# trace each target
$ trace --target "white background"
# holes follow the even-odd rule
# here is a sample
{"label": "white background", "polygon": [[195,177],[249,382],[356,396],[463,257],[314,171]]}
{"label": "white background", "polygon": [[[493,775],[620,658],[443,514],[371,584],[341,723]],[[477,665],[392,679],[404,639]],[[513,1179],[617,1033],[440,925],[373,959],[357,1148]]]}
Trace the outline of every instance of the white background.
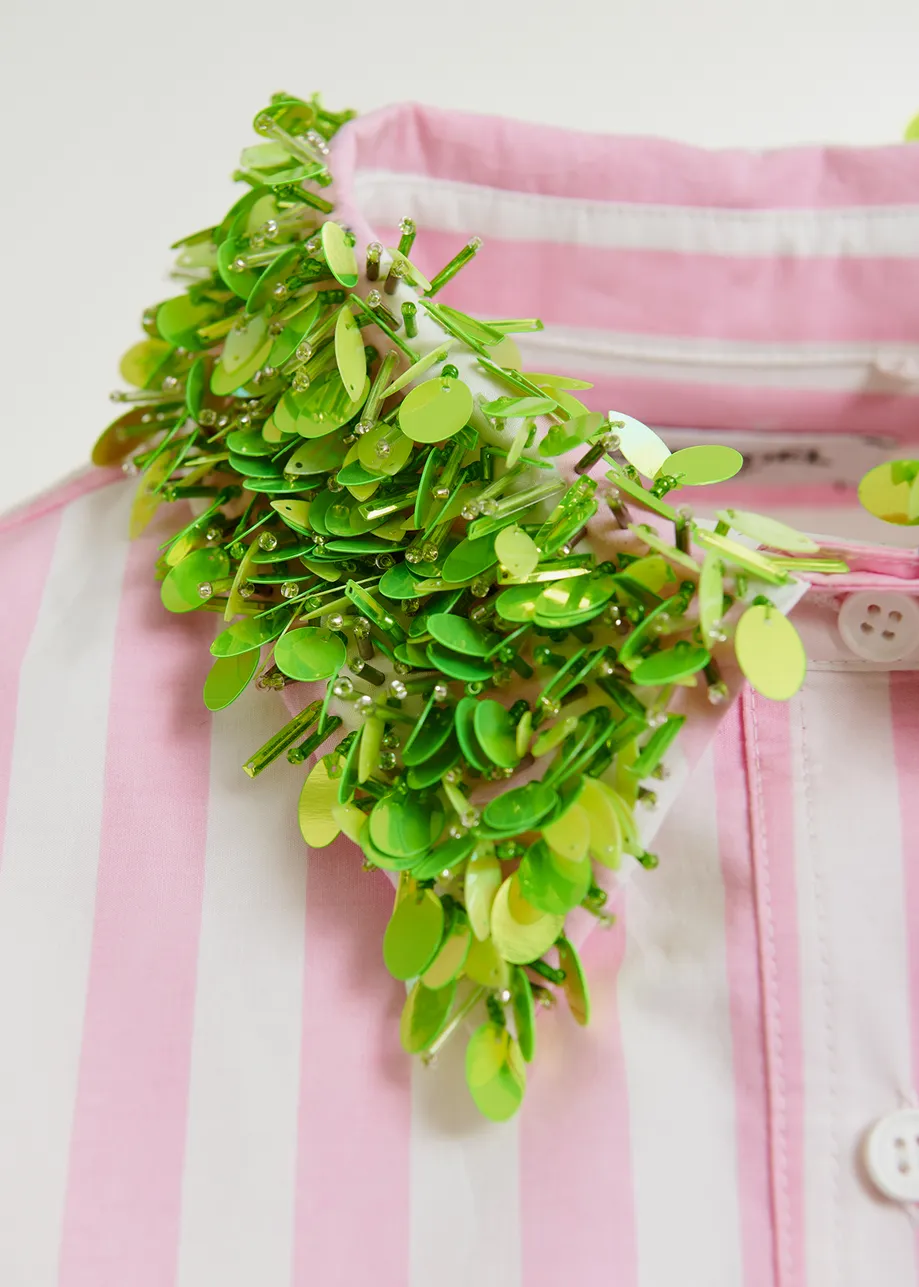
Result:
{"label": "white background", "polygon": [[919,107],[919,0],[529,0],[467,0],[460,4],[373,5],[364,0],[298,2],[136,0],[0,0],[0,97],[4,106],[0,190],[4,423],[0,510],[23,499],[83,463],[98,431],[115,413],[106,396],[117,383],[117,357],[137,336],[141,308],[171,293],[163,284],[172,240],[216,220],[233,199],[228,177],[242,146],[252,141],[250,119],[273,91],[322,92],[329,107],[367,110],[403,98],[596,130],[660,135],[711,146],[894,141]]}

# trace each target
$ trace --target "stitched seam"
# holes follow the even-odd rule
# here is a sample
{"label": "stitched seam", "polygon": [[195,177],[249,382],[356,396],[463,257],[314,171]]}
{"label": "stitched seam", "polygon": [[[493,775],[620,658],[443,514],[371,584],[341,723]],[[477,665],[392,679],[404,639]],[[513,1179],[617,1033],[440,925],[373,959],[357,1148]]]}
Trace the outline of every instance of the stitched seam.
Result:
{"label": "stitched seam", "polygon": [[744,698],[751,717],[755,812],[754,844],[756,885],[766,943],[761,956],[767,1003],[765,1009],[767,1034],[766,1055],[769,1074],[770,1124],[773,1158],[772,1190],[775,1220],[776,1262],[778,1284],[791,1286],[791,1214],[787,1141],[787,1098],[778,986],[778,970],[763,787],[762,762],[760,749],[756,699],[748,694]]}
{"label": "stitched seam", "polygon": [[841,1281],[841,1251],[844,1235],[841,1199],[842,1152],[839,1137],[840,1112],[838,1059],[831,980],[832,975],[828,939],[829,922],[825,892],[825,879],[821,863],[815,819],[814,786],[809,746],[805,704],[802,698],[799,702],[803,790],[807,837],[811,857],[813,894],[816,917],[820,983],[819,992],[822,1013],[827,1076],[827,1100],[830,1135],[829,1150],[831,1169],[829,1199],[832,1211],[831,1222],[832,1226],[831,1247],[832,1277],[834,1282]]}

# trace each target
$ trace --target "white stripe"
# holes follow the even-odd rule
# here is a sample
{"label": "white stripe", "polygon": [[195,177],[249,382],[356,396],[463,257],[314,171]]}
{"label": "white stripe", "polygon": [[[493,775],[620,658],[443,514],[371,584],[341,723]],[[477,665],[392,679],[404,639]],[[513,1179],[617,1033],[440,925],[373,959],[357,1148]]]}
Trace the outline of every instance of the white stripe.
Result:
{"label": "white stripe", "polygon": [[827,209],[748,209],[685,207],[646,203],[614,202],[523,193],[420,175],[366,169],[355,174],[354,199],[371,225],[394,227],[409,211],[420,227],[469,235],[566,245],[577,244],[610,249],[662,251],[693,255],[772,257],[871,257],[916,258],[919,244],[919,205],[854,207]]}
{"label": "white stripe", "polygon": [[242,774],[240,765],[283,721],[283,709],[274,695],[250,689],[232,708],[214,715],[206,864],[192,1058],[178,1281],[181,1287],[217,1281],[225,1287],[287,1283],[292,1253],[302,999],[306,850],[296,826],[296,801],[302,778],[282,758],[253,783]]}
{"label": "white stripe", "polygon": [[518,1139],[517,1118],[498,1126],[483,1119],[474,1107],[465,1084],[464,1069],[465,1036],[458,1034],[442,1051],[435,1067],[427,1068],[414,1059],[412,1071],[411,1207],[410,1287],[518,1287],[521,1282]]}
{"label": "white stripe", "polygon": [[632,881],[628,891],[628,948],[619,978],[619,1011],[629,1099],[629,1118],[640,1287],[691,1281],[710,1287],[737,1287],[742,1278],[735,1121],[734,1079],[724,920],[724,892],[717,837],[713,755],[709,750],[695,769],[686,789],[657,837],[660,869]]}
{"label": "white stripe", "polygon": [[907,992],[907,956],[899,808],[886,674],[812,673],[792,712],[796,764],[796,863],[801,980],[805,1103],[805,1192],[807,1281],[825,1287],[863,1287],[867,1283],[912,1284],[915,1280],[914,1237],[905,1214],[894,1205],[878,1201],[861,1174],[857,1156],[866,1130],[877,1118],[899,1107],[899,1095],[910,1090],[910,1019]]}
{"label": "white stripe", "polygon": [[55,1283],[92,936],[107,748],[108,712],[113,649],[127,549],[127,524],[132,488],[106,487],[74,501],[64,513],[34,633],[21,672],[4,849],[0,874],[0,1032],[3,1036],[0,1083],[0,1282],[50,1287]]}
{"label": "white stripe", "polygon": [[581,375],[587,378],[636,378],[677,383],[835,392],[888,393],[918,390],[916,373],[919,369],[919,345],[881,345],[869,343],[797,343],[793,345],[762,342],[620,333],[553,325],[543,331],[513,336],[523,359],[523,369]]}

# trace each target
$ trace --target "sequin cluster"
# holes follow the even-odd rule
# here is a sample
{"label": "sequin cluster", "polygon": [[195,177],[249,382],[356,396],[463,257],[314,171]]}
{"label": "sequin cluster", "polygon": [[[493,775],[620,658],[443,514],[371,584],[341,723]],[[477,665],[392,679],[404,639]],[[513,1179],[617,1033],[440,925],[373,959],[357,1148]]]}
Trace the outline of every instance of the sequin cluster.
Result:
{"label": "sequin cluster", "polygon": [[[766,592],[788,581],[793,564],[842,569],[810,539],[759,516],[726,511],[708,528],[666,500],[676,488],[722,481],[742,464],[731,447],[696,447],[672,454],[654,432],[629,416],[593,412],[574,395],[591,386],[565,376],[522,372],[512,334],[541,329],[537,319],[478,320],[439,301],[439,293],[482,245],[474,238],[430,282],[412,260],[416,226],[406,218],[397,247],[370,244],[360,265],[352,233],[330,218],[328,142],[352,114],[333,114],[314,100],[278,95],[254,120],[261,142],[244,150],[236,176],[248,189],[218,225],[179,241],[176,274],[186,289],[144,314],[145,337],[121,360],[130,408],[101,434],[92,458],[142,474],[130,526],[140,533],[163,502],[192,501],[195,515],[164,545],[158,569],[166,609],[219,611],[227,625],[214,639],[203,701],[216,712],[251,685],[276,690],[294,682],[325,685],[243,768],[253,777],[284,753],[293,764],[313,760],[300,800],[300,828],[311,847],[345,834],[363,851],[365,867],[396,873],[395,905],[382,948],[390,972],[410,984],[400,1026],[404,1048],[428,1060],[479,1011],[465,1054],[468,1088],[483,1114],[500,1121],[518,1110],[535,1048],[534,1008],[562,993],[579,1024],[590,1017],[587,984],[565,920],[578,907],[606,922],[609,878],[625,863],[656,864],[642,844],[635,807],[648,803],[685,716],[670,709],[683,687],[705,687],[712,702],[727,696],[712,649],[733,634],[742,668],[770,697],[790,696],[804,677],[801,642]],[[599,562],[584,537],[600,512],[619,530],[612,556]],[[474,393],[459,367],[489,382],[495,396]]]}

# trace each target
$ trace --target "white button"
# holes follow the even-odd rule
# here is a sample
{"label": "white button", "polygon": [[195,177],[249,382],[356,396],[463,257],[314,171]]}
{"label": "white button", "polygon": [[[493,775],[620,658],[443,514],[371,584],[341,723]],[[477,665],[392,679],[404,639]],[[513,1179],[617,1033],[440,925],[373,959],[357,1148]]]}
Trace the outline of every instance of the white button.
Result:
{"label": "white button", "polygon": [[843,602],[838,619],[838,628],[845,643],[856,656],[876,663],[892,663],[906,658],[919,648],[919,606],[913,598],[898,592],[884,591],[880,592],[860,592],[849,595]]}
{"label": "white button", "polygon": [[919,1109],[904,1109],[882,1118],[870,1131],[865,1141],[864,1152],[865,1164],[872,1181],[881,1193],[894,1200],[908,1203],[919,1202]]}

